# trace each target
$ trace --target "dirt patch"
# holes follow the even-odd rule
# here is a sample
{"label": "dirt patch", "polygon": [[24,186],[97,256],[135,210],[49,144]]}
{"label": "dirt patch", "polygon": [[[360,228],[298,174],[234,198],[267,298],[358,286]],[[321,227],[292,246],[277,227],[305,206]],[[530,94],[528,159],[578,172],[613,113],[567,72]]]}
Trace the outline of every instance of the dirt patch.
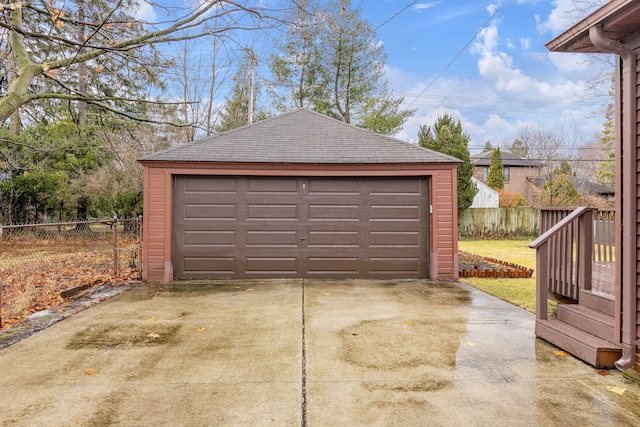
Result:
{"label": "dirt patch", "polygon": [[166,344],[175,340],[175,336],[179,330],[181,326],[173,323],[152,323],[141,322],[139,323],[121,323],[101,325],[93,325],[86,328],[78,333],[71,339],[67,345],[67,349],[76,349],[93,348],[95,349],[106,348],[112,349],[117,348],[140,347],[156,346]]}
{"label": "dirt patch", "polygon": [[401,392],[432,392],[441,390],[452,386],[452,381],[448,380],[444,380],[421,380],[404,382],[400,383],[396,382],[375,382],[365,383],[364,386],[370,391],[381,390]]}
{"label": "dirt patch", "polygon": [[439,368],[451,368],[455,366],[456,354],[460,343],[460,339],[466,332],[466,322],[463,316],[448,318],[444,323],[442,319],[416,320],[410,320],[398,318],[363,321],[339,331],[342,342],[341,358],[348,363],[368,368],[390,370],[424,365]]}

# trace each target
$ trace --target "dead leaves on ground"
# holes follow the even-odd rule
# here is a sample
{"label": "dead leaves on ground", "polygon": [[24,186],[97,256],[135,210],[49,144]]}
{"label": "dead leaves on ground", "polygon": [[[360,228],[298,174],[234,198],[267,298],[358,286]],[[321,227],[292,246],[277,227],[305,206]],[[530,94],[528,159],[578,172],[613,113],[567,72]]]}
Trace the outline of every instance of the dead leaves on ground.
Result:
{"label": "dead leaves on ground", "polygon": [[[52,245],[59,249],[48,251],[47,244],[23,243],[15,252],[5,248],[1,280],[2,286],[2,304],[1,311],[3,327],[15,325],[24,319],[29,314],[65,304],[65,300],[60,294],[71,289],[85,287],[73,296],[78,296],[89,289],[106,283],[121,284],[136,277],[138,273],[133,271],[122,256],[119,260],[119,274],[115,278],[113,274],[113,248],[95,252],[79,245],[76,252],[65,254],[66,245]],[[33,256],[26,255],[28,247],[32,248]],[[124,255],[131,248],[119,249]]]}
{"label": "dead leaves on ground", "polygon": [[612,386],[613,387],[607,387],[607,390],[613,393],[620,395],[624,395],[627,391],[625,388]]}

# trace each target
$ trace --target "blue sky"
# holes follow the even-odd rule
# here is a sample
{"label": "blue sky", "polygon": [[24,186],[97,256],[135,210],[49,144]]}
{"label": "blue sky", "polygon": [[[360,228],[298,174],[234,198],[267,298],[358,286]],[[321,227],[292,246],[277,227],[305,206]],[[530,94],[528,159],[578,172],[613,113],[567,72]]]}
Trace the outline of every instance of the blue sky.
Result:
{"label": "blue sky", "polygon": [[[364,18],[371,22],[387,54],[386,78],[394,93],[405,98],[405,106],[418,109],[396,138],[415,143],[420,125],[433,125],[438,117],[446,113],[460,120],[464,130],[471,138],[469,146],[471,153],[479,153],[487,140],[502,147],[510,145],[519,132],[526,128],[549,128],[556,132],[564,131],[567,147],[596,141],[604,122],[602,106],[606,100],[585,97],[584,85],[597,70],[588,63],[586,55],[548,52],[544,45],[571,25],[566,11],[573,9],[574,0],[441,0],[437,1],[411,0],[352,0],[352,7],[360,7]],[[256,72],[259,78],[269,78],[268,58],[273,51],[272,34],[252,33],[248,38],[227,45],[233,61],[245,54],[241,43],[254,47],[259,60]],[[235,72],[232,64],[217,69],[218,89],[214,104],[223,107],[225,93],[234,85],[230,77]],[[210,67],[200,61],[210,55],[211,45],[209,40],[198,40],[190,48],[195,59],[190,61],[190,67]],[[146,19],[153,20],[153,8],[143,1],[141,15],[150,14]],[[179,54],[181,48],[175,44],[162,48],[173,54]],[[270,101],[264,90],[258,103],[268,108]],[[203,94],[196,99],[204,101],[208,94]],[[177,88],[176,96],[180,97],[181,89]]]}
{"label": "blue sky", "polygon": [[405,103],[417,109],[416,115],[409,120],[397,138],[414,142],[420,125],[432,125],[438,116],[448,113],[461,121],[464,131],[471,136],[470,152],[479,152],[487,139],[495,145],[508,146],[522,128],[539,126],[554,129],[578,129],[581,137],[575,138],[576,130],[570,132],[568,145],[594,139],[605,121],[601,114],[595,114],[603,99],[586,99],[583,92],[585,80],[594,74],[594,66],[587,64],[585,55],[548,52],[544,44],[570,26],[565,11],[572,6],[571,0],[545,1],[527,0],[489,1],[465,0],[446,0],[427,2],[403,0],[353,0],[353,6],[361,5],[364,17],[377,27],[407,6],[412,5],[376,31],[388,56],[386,76],[394,93],[405,97]]}

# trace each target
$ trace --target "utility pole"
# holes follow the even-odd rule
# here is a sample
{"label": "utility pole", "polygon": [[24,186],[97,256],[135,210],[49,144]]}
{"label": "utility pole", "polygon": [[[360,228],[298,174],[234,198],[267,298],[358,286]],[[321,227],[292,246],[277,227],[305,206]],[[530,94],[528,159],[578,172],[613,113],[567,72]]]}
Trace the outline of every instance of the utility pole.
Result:
{"label": "utility pole", "polygon": [[254,87],[254,68],[257,63],[257,57],[254,53],[252,48],[247,48],[247,52],[249,56],[250,75],[249,78],[249,89],[248,112],[248,124],[252,124],[253,120],[253,109]]}

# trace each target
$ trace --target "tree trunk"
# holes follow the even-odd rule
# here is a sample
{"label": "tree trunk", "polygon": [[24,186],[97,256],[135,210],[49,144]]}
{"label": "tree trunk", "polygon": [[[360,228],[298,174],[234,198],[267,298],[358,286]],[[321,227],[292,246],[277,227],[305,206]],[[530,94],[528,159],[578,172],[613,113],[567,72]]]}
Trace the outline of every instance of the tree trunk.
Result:
{"label": "tree trunk", "polygon": [[[78,21],[82,23],[78,27],[77,42],[83,44],[85,41],[85,5],[84,0],[77,0],[78,16]],[[85,62],[80,62],[78,72],[78,91],[80,95],[85,96],[87,95],[87,68]],[[86,124],[87,116],[87,110],[88,104],[83,101],[78,101],[78,126],[82,127]],[[82,55],[86,51],[82,45],[79,50],[79,55]]]}

